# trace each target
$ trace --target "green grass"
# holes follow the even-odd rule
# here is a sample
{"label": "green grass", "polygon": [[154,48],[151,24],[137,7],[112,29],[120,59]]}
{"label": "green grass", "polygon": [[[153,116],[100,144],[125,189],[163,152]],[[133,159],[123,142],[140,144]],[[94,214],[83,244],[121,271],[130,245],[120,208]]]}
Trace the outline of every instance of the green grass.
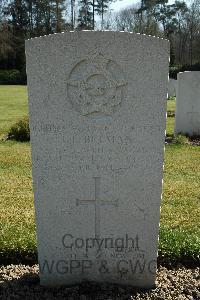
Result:
{"label": "green grass", "polygon": [[[168,117],[167,120],[166,131],[167,135],[172,136],[174,133],[174,126],[175,118],[173,117]],[[170,98],[172,99],[168,100],[167,105],[167,112],[169,116],[169,114],[171,115],[175,113],[175,108],[176,104],[175,102],[175,98]]]}
{"label": "green grass", "polygon": [[28,110],[27,103],[27,90],[26,86],[12,85],[9,86],[5,85],[0,85],[0,137],[4,134],[8,132],[8,130],[10,127],[19,117],[27,115]]}
{"label": "green grass", "polygon": [[29,143],[22,143],[10,141],[6,142],[0,142],[0,195],[1,199],[0,204],[0,217],[1,221],[0,226],[1,231],[0,240],[0,251],[4,249],[8,251],[14,250],[18,251],[25,250],[31,247],[33,249],[35,246],[35,230],[34,217],[33,196],[32,187],[31,168],[30,147]]}
{"label": "green grass", "polygon": [[165,157],[164,177],[163,194],[163,198],[161,210],[161,223],[160,246],[160,250],[163,254],[180,257],[185,256],[197,257],[200,252],[200,213],[199,215],[200,207],[200,147],[188,145],[178,145],[174,144],[166,146]]}
{"label": "green grass", "polygon": [[[200,147],[183,144],[170,144],[165,147],[165,161],[163,198],[161,210],[161,220],[159,250],[160,257],[168,257],[176,259],[191,258],[198,259],[198,253],[200,253],[200,217],[199,213],[200,193]],[[25,255],[29,253],[32,258],[32,253],[36,252],[36,243],[33,200],[31,170],[30,143],[23,143],[12,141],[0,142],[0,207],[1,229],[0,242],[0,256],[4,261],[13,262],[24,260]],[[26,87],[18,86],[0,86],[0,108],[1,106],[0,126],[1,134],[5,134],[11,124],[15,123],[18,117],[23,116],[27,111],[27,96]],[[174,116],[167,119],[167,134],[173,134],[173,130]],[[174,112],[175,107],[175,100],[168,100],[168,111]]]}
{"label": "green grass", "polygon": [[169,101],[168,99],[167,106],[167,111],[169,112],[170,111],[175,112],[176,105],[175,98],[176,97],[171,97]]}

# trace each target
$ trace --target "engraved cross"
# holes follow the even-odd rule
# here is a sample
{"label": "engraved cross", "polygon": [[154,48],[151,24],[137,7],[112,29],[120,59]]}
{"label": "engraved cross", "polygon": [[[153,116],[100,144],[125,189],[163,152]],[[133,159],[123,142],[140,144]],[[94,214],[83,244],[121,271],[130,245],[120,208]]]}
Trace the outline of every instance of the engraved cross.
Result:
{"label": "engraved cross", "polygon": [[114,200],[115,201],[109,200],[101,200],[100,197],[100,177],[93,177],[94,181],[94,186],[95,184],[94,191],[94,199],[88,200],[84,200],[76,199],[76,204],[77,206],[82,205],[90,205],[90,204],[94,205],[95,213],[95,238],[100,238],[100,228],[101,210],[101,206],[104,205],[112,205],[116,207],[118,206],[118,199]]}

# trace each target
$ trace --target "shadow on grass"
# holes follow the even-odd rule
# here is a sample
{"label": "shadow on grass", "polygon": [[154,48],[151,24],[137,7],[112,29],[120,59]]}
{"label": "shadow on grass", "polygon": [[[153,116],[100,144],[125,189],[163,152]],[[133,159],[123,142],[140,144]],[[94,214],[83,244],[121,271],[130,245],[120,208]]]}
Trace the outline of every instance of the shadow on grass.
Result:
{"label": "shadow on grass", "polygon": [[198,254],[197,252],[195,256],[183,255],[178,257],[170,255],[169,256],[160,254],[158,257],[157,261],[158,267],[160,266],[165,267],[168,269],[176,268],[180,266],[182,266],[188,268],[193,268],[200,267],[200,259],[198,258]]}

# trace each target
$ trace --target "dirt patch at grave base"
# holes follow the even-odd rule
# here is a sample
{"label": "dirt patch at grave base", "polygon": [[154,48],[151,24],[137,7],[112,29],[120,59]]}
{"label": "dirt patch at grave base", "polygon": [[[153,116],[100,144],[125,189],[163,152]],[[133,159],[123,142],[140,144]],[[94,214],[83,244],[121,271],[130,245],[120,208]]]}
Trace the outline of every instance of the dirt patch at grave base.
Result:
{"label": "dirt patch at grave base", "polygon": [[104,300],[102,299],[110,300],[118,300],[149,299],[166,300],[175,299],[182,300],[187,299],[192,300],[196,300],[200,299],[200,268],[189,269],[182,267],[169,270],[163,267],[159,267],[157,274],[156,288],[148,291],[139,291],[129,287],[122,287],[117,285],[107,284],[85,283],[77,286],[52,289],[41,287],[39,283],[38,268],[37,264],[31,267],[23,265],[10,265],[0,267],[0,299],[3,300],[17,299],[30,300],[57,299],[59,300],[63,299],[74,300]]}
{"label": "dirt patch at grave base", "polygon": [[189,140],[190,144],[200,146],[200,136],[193,136],[195,137],[190,137]]}
{"label": "dirt patch at grave base", "polygon": [[191,145],[200,146],[200,136],[186,137],[186,140],[185,141],[177,140],[176,137],[172,136],[166,136],[165,139],[165,144],[173,144],[171,143],[178,144],[186,144]]}

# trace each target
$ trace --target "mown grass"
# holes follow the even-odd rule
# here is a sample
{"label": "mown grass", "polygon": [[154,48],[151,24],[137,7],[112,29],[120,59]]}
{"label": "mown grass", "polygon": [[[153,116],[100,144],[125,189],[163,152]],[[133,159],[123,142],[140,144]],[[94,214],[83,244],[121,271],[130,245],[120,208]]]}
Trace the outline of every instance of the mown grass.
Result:
{"label": "mown grass", "polygon": [[[174,132],[174,130],[175,116],[174,118],[175,110],[176,103],[175,102],[175,98],[170,98],[170,100],[168,100],[167,105],[167,113],[168,115],[166,127],[166,132],[168,136],[173,136]],[[170,116],[172,115],[173,117]]]}
{"label": "mown grass", "polygon": [[7,133],[10,127],[19,117],[27,115],[28,110],[27,99],[27,88],[26,86],[12,85],[9,86],[5,85],[0,85],[0,139],[3,134]]}
{"label": "mown grass", "polygon": [[29,252],[35,252],[35,228],[34,215],[33,198],[32,185],[31,168],[30,147],[29,143],[22,143],[10,141],[6,142],[0,142],[0,195],[1,199],[0,204],[0,229],[1,233],[0,238],[0,252],[4,252],[1,255],[5,258],[13,252],[14,258],[18,257],[14,253]]}
{"label": "mown grass", "polygon": [[165,157],[164,177],[163,194],[163,198],[161,210],[160,250],[161,255],[167,255],[186,258],[189,256],[197,261],[200,250],[200,213],[199,215],[200,207],[200,147],[188,145],[179,145],[173,144],[166,146]]}
{"label": "mown grass", "polygon": [[[164,257],[173,260],[193,259],[197,264],[198,256],[200,252],[200,217],[199,213],[200,193],[200,147],[183,144],[166,144],[163,196],[161,211],[161,219],[159,249],[160,258]],[[0,217],[1,221],[0,226],[0,257],[4,263],[9,262],[19,262],[29,258],[35,260],[36,243],[34,213],[31,169],[30,144],[11,141],[2,142],[0,144]],[[11,124],[15,123],[18,117],[23,116],[27,111],[27,96],[26,87],[18,86],[0,86],[0,106],[1,110],[0,119],[0,130],[1,134],[5,134]],[[173,134],[173,129],[174,117],[169,117],[167,121],[167,134]],[[175,100],[168,100],[168,111],[174,112],[175,107]]]}

